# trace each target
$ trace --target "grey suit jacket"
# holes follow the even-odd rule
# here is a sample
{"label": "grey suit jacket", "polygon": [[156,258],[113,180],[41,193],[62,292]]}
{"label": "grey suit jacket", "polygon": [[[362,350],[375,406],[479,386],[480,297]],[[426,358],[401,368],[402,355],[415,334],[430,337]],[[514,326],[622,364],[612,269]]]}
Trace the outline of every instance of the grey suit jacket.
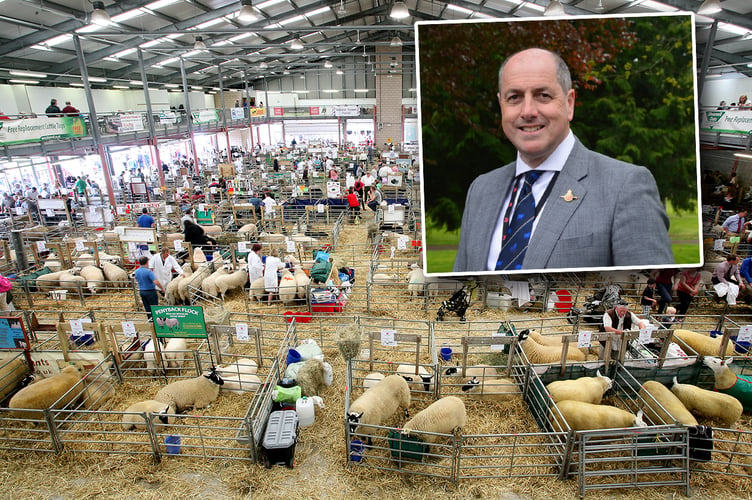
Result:
{"label": "grey suit jacket", "polygon": [[[655,266],[670,265],[674,262],[668,231],[668,219],[660,200],[655,180],[647,169],[616,160],[589,150],[577,140],[562,170],[556,179],[543,209],[538,215],[539,219],[523,261],[523,270],[587,268],[622,266]],[[504,196],[515,174],[515,162],[480,176],[473,181],[468,192],[462,222],[460,243],[453,270],[457,272],[486,271],[491,239],[501,211]],[[568,201],[563,198],[569,190],[576,199]]]}

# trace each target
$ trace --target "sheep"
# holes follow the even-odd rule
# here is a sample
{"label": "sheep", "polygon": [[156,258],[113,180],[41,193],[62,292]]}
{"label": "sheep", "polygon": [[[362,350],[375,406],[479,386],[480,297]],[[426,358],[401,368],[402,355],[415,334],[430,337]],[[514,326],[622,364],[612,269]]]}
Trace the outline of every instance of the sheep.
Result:
{"label": "sheep", "polygon": [[698,425],[697,421],[687,408],[684,405],[668,388],[658,381],[647,381],[642,386],[638,394],[645,403],[644,413],[653,422],[657,424],[670,424],[675,421],[681,424],[689,426],[694,426]]}
{"label": "sheep", "polygon": [[[141,349],[143,352],[142,357],[146,364],[146,371],[156,376],[158,369],[159,371],[159,366],[156,361],[155,350],[153,341],[150,337],[147,341],[142,344]],[[157,339],[160,344],[160,348],[164,346],[163,345],[163,341],[161,339]],[[160,349],[161,353],[162,349]]]}
{"label": "sheep", "polygon": [[261,384],[261,379],[256,375],[258,367],[256,362],[249,358],[239,358],[233,364],[223,365],[217,368],[217,373],[221,376],[225,384],[221,387],[221,391],[231,392],[239,394],[249,391],[255,391]]}
{"label": "sheep", "polygon": [[213,273],[201,282],[201,289],[207,294],[214,297],[218,297],[218,293],[216,285],[216,279],[220,276],[227,275],[232,268],[227,263],[219,268]]}
{"label": "sheep", "polygon": [[167,363],[168,370],[176,370],[179,374],[187,357],[187,342],[185,338],[179,338],[171,338],[167,343],[162,353]]}
{"label": "sheep", "polygon": [[296,264],[294,267],[294,271],[293,275],[297,286],[296,295],[297,299],[304,299],[306,295],[307,288],[310,282],[310,279],[300,266]]}
{"label": "sheep", "polygon": [[251,297],[256,299],[260,302],[262,301],[266,293],[265,291],[264,278],[263,276],[253,281],[250,286],[250,291]]}
{"label": "sheep", "polygon": [[63,272],[59,277],[59,286],[61,289],[65,289],[72,292],[77,292],[79,289],[84,287],[86,283],[86,279],[83,277],[75,275],[69,272]]}
{"label": "sheep", "polygon": [[704,356],[718,356],[719,354],[725,356],[734,356],[734,345],[729,340],[724,354],[720,354],[722,338],[720,337],[713,338],[709,336],[691,331],[682,329],[673,330],[673,335],[681,340],[693,350],[697,353]]}
{"label": "sheep", "polygon": [[359,435],[367,439],[371,445],[371,435],[377,430],[371,427],[364,427],[364,425],[384,425],[400,407],[406,411],[410,404],[410,390],[406,381],[400,375],[390,375],[366,391],[350,405],[347,417],[350,433]]}
{"label": "sheep", "polygon": [[178,294],[183,303],[189,303],[193,297],[193,293],[189,290],[189,286],[195,289],[200,289],[202,283],[211,273],[208,265],[205,263],[200,265],[194,273],[189,277],[181,281],[178,286]]}
{"label": "sheep", "polygon": [[40,291],[44,291],[51,288],[59,286],[59,277],[65,273],[69,273],[69,270],[61,270],[40,276],[35,279],[35,285]]}
{"label": "sheep", "polygon": [[53,272],[58,272],[62,270],[62,263],[61,261],[55,252],[50,252],[48,256],[43,263],[43,267],[47,267]]}
{"label": "sheep", "polygon": [[101,286],[103,288],[105,277],[103,272],[100,268],[93,265],[88,265],[80,269],[79,275],[86,279],[86,286],[89,290],[91,294],[96,294]]}
{"label": "sheep", "polygon": [[127,289],[127,284],[129,280],[127,272],[123,269],[116,265],[106,261],[99,264],[102,269],[105,277],[109,282],[115,282],[115,287],[118,288],[122,287]]}
{"label": "sheep", "polygon": [[453,396],[447,396],[436,401],[423,410],[419,412],[412,418],[404,424],[401,434],[406,435],[412,435],[419,438],[424,442],[430,444],[438,443],[442,436],[423,433],[451,434],[454,430],[465,426],[467,419],[466,411],[464,403],[460,398]]}
{"label": "sheep", "polygon": [[556,347],[561,348],[562,344],[562,337],[559,335],[542,335],[534,330],[530,330],[528,336],[528,337],[533,339],[537,343],[541,345],[548,346],[552,346]]}
{"label": "sheep", "polygon": [[579,431],[618,428],[641,427],[647,427],[643,420],[642,411],[638,411],[637,415],[615,407],[606,405],[599,405],[578,401],[564,400],[556,403],[560,413],[553,414],[553,427],[555,432],[566,432],[566,426],[561,420],[562,416],[571,429]]}
{"label": "sheep", "polygon": [[472,378],[465,383],[462,387],[463,393],[476,399],[486,400],[505,401],[513,399],[520,395],[520,391],[515,382],[508,378],[487,378],[480,380],[477,378]]}
{"label": "sheep", "polygon": [[679,384],[676,377],[674,377],[671,391],[684,405],[688,410],[707,418],[716,419],[722,421],[729,426],[733,426],[741,416],[743,409],[742,403],[734,397],[720,392],[707,390],[698,387],[690,384]]}
{"label": "sheep", "polygon": [[226,294],[229,290],[242,289],[248,281],[248,266],[244,265],[238,270],[230,274],[224,275],[217,278],[215,283],[217,287],[218,292],[224,301]]}
{"label": "sheep", "polygon": [[[468,378],[474,378],[497,377],[498,375],[496,368],[486,365],[478,365],[474,366],[470,366],[465,368],[464,376]],[[461,367],[455,366],[446,368],[443,373],[444,376],[461,376],[463,375]]]}
{"label": "sheep", "polygon": [[[547,364],[560,362],[562,357],[562,347],[552,346],[546,346],[538,343],[533,339],[529,337],[520,344],[528,359],[533,364]],[[567,354],[567,360],[571,361],[582,362],[588,359],[586,355],[574,346],[568,349]]]}
{"label": "sheep", "polygon": [[207,262],[206,256],[205,255],[203,251],[200,247],[196,247],[198,248],[193,249],[192,260],[195,264],[202,264]]}
{"label": "sheep", "polygon": [[98,408],[111,399],[115,393],[115,382],[111,373],[112,363],[108,362],[98,368],[87,373],[83,378],[85,387],[82,396],[82,403],[84,408],[88,410],[93,410]]}
{"label": "sheep", "polygon": [[[57,402],[54,408],[62,408],[79,398],[82,389],[73,389],[81,379],[81,374],[75,366],[69,365],[62,369],[60,373],[51,377],[40,380],[18,391],[11,399],[8,405],[9,408],[28,409],[49,409]],[[12,416],[19,418],[33,419],[41,416],[36,412],[13,411]]]}
{"label": "sheep", "polygon": [[426,369],[421,366],[410,365],[406,364],[399,364],[396,368],[396,373],[404,378],[408,383],[411,390],[428,392],[433,390],[433,374],[429,373]]}
{"label": "sheep", "polygon": [[703,363],[714,371],[715,389],[723,393],[731,395],[741,402],[745,411],[752,412],[752,379],[735,374],[728,366],[733,362],[731,358],[724,360],[714,357],[705,357]]}
{"label": "sheep", "polygon": [[303,396],[317,396],[333,382],[333,373],[331,365],[318,359],[314,358],[306,361],[300,369],[297,374],[296,380],[301,389]]}
{"label": "sheep", "polygon": [[373,372],[366,375],[363,380],[363,385],[364,389],[368,389],[374,386],[386,377],[382,374],[377,372]]}
{"label": "sheep", "polygon": [[399,281],[399,277],[397,274],[389,275],[382,273],[376,273],[372,275],[372,282],[374,283],[387,284],[391,284]]}
{"label": "sheep", "polygon": [[190,263],[185,263],[182,267],[184,276],[179,276],[174,279],[166,286],[165,293],[165,299],[168,305],[177,305],[180,300],[178,293],[180,283],[184,280],[191,276],[193,273]]}
{"label": "sheep", "polygon": [[279,297],[282,302],[286,304],[294,302],[297,295],[297,283],[294,277],[290,271],[286,269],[284,269],[281,274],[279,282]]}
{"label": "sheep", "polygon": [[595,377],[582,377],[572,380],[565,380],[555,381],[548,384],[547,388],[554,402],[558,402],[564,400],[571,400],[584,402],[594,404],[600,404],[604,393],[612,388],[613,382],[610,378],[601,375],[600,371],[597,371]]}
{"label": "sheep", "polygon": [[192,408],[196,409],[208,407],[211,403],[217,399],[220,389],[224,382],[222,378],[216,373],[216,369],[212,368],[207,374],[190,379],[173,382],[165,386],[158,391],[154,399],[161,402],[166,403],[175,408],[176,412],[181,412],[188,408]]}
{"label": "sheep", "polygon": [[27,363],[23,357],[16,357],[4,362],[0,368],[0,401],[4,400],[8,395],[12,393],[15,389],[24,379],[29,373],[29,368]]}
{"label": "sheep", "polygon": [[416,264],[411,265],[412,270],[407,274],[408,290],[412,298],[414,296],[421,296],[424,294],[426,278],[423,269]]}
{"label": "sheep", "polygon": [[172,424],[175,418],[167,415],[176,413],[175,408],[166,403],[154,400],[146,400],[135,403],[127,408],[122,418],[123,429],[126,431],[146,426],[144,415],[146,419],[158,418],[164,425]]}
{"label": "sheep", "polygon": [[201,225],[201,226],[204,230],[205,234],[210,235],[215,235],[219,234],[223,232],[222,227],[218,225]]}
{"label": "sheep", "polygon": [[263,243],[284,243],[287,238],[284,234],[274,233],[270,233],[262,232],[259,239]]}
{"label": "sheep", "polygon": [[256,236],[258,231],[256,224],[251,223],[243,225],[238,231],[238,235],[246,237],[251,237]]}

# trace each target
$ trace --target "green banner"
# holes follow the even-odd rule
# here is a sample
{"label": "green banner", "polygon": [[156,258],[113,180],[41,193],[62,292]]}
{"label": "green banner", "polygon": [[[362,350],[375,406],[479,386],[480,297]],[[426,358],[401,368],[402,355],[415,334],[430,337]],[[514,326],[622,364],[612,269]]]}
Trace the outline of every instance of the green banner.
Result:
{"label": "green banner", "polygon": [[5,145],[38,142],[44,140],[86,136],[86,126],[82,116],[66,116],[64,117],[42,117],[13,120],[0,120],[0,145]]}
{"label": "green banner", "polygon": [[152,306],[151,310],[156,336],[160,338],[207,338],[207,333],[202,306]]}
{"label": "green banner", "polygon": [[741,134],[748,134],[752,132],[752,108],[747,108],[743,110],[721,110],[703,111],[701,114],[701,122],[700,127],[702,131]]}

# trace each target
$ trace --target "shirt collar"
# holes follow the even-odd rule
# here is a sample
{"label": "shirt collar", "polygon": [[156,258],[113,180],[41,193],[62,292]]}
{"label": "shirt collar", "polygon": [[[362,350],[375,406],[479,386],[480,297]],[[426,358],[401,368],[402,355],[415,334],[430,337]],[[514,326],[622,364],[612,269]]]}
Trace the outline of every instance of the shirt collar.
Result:
{"label": "shirt collar", "polygon": [[[551,171],[558,172],[562,170],[565,163],[573,148],[575,143],[575,139],[571,129],[567,136],[557,147],[539,166],[535,168],[536,171]],[[518,151],[516,163],[516,170],[515,175],[518,176],[534,169],[527,164],[522,160]]]}

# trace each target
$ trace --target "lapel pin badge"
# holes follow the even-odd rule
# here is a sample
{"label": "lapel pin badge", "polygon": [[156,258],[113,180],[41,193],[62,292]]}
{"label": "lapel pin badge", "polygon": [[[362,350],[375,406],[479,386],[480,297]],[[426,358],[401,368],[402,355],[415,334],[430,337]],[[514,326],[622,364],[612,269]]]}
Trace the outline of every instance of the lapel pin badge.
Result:
{"label": "lapel pin badge", "polygon": [[571,189],[570,189],[564,194],[566,195],[559,196],[566,202],[570,202],[579,198],[573,194]]}

